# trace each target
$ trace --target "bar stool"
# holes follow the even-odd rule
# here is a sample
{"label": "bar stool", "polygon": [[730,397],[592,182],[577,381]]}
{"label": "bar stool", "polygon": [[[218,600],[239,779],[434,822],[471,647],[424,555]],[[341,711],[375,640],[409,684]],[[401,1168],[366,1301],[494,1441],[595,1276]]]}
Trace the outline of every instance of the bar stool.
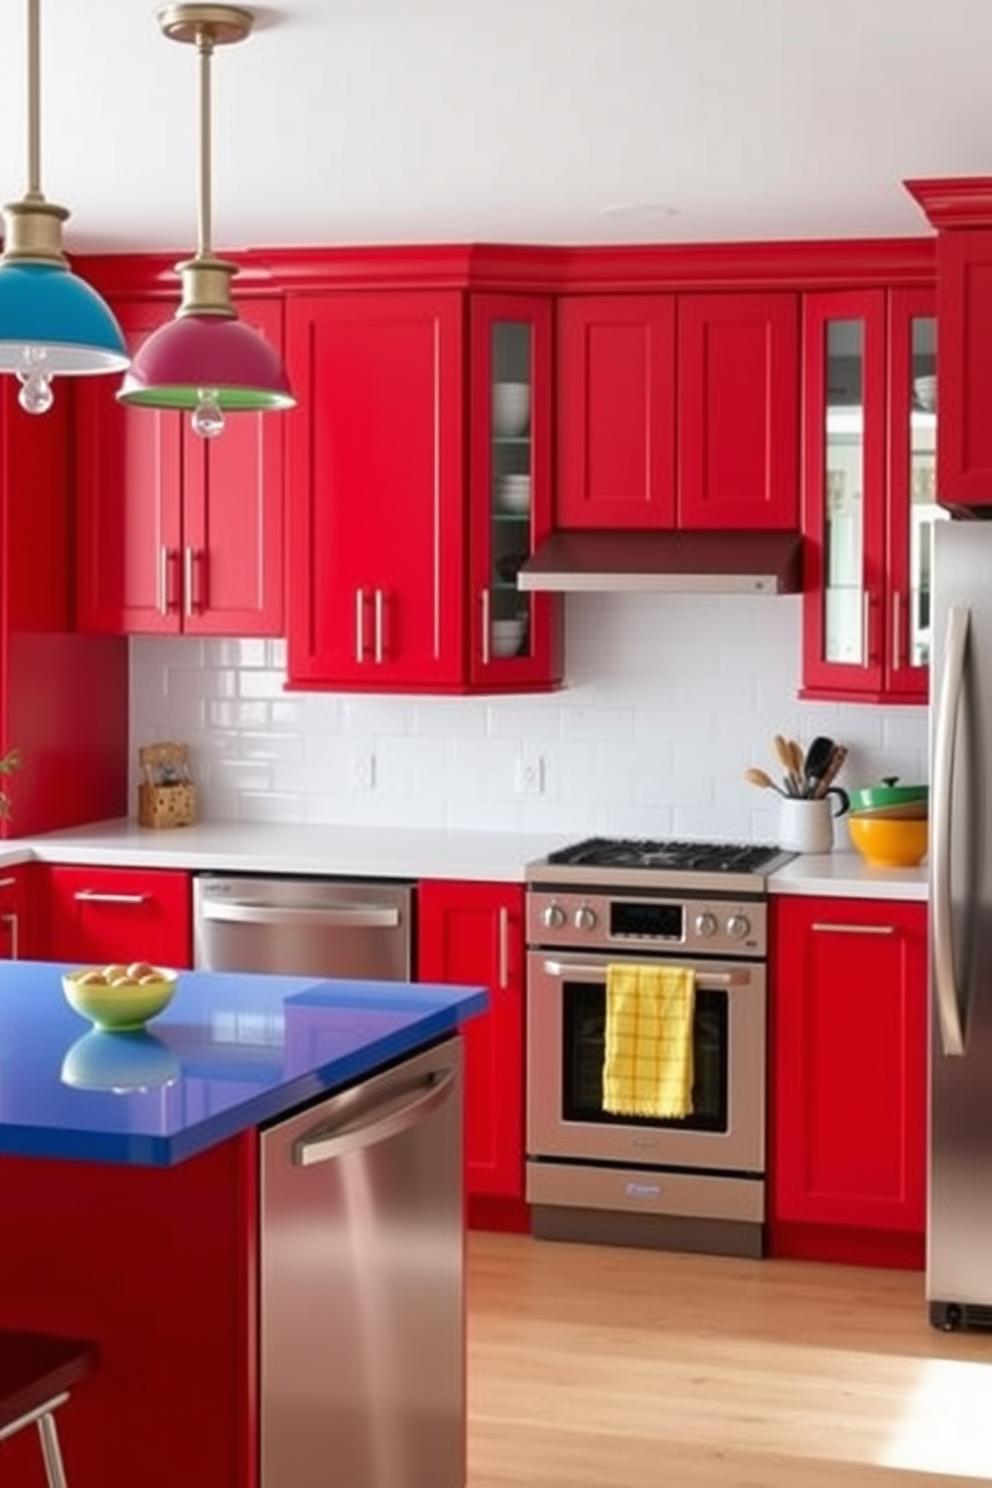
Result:
{"label": "bar stool", "polygon": [[35,1422],[38,1427],[49,1488],[68,1488],[60,1450],[54,1411],[68,1399],[70,1388],[96,1367],[97,1346],[89,1341],[33,1332],[0,1329],[0,1442]]}

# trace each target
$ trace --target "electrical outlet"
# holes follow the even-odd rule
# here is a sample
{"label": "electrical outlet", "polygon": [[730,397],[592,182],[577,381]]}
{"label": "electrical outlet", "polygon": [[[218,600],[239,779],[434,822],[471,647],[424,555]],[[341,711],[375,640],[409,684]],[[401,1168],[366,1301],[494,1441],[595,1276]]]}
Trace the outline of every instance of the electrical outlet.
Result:
{"label": "electrical outlet", "polygon": [[516,759],[515,776],[515,789],[518,794],[537,795],[542,793],[544,788],[544,761],[540,755],[521,755]]}
{"label": "electrical outlet", "polygon": [[349,766],[349,784],[351,791],[356,793],[373,791],[375,784],[375,756],[370,750],[352,755]]}

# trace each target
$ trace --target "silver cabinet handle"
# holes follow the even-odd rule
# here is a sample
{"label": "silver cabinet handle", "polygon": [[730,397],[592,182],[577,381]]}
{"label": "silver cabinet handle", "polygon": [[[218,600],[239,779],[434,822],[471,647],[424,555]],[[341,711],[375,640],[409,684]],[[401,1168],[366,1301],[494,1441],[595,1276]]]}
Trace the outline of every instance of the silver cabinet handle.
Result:
{"label": "silver cabinet handle", "polygon": [[185,612],[188,617],[205,609],[204,598],[203,570],[205,562],[205,553],[191,545],[187,545],[184,551],[184,574]]}
{"label": "silver cabinet handle", "polygon": [[374,592],[374,660],[376,664],[382,664],[384,657],[384,595],[381,589],[377,588]]}
{"label": "silver cabinet handle", "polygon": [[870,620],[871,602],[869,593],[866,589],[863,598],[863,667],[867,669],[871,664],[870,627]]}
{"label": "silver cabinet handle", "polygon": [[893,592],[892,603],[892,667],[894,672],[899,670],[901,663],[901,632],[902,598],[901,592],[897,590]]}
{"label": "silver cabinet handle", "polygon": [[356,661],[360,664],[364,663],[365,647],[364,625],[365,609],[365,596],[363,588],[357,588],[355,596],[356,603],[355,624],[356,646]]}
{"label": "silver cabinet handle", "polygon": [[811,927],[815,932],[832,933],[843,933],[887,936],[896,933],[896,926],[889,924],[881,924],[871,925],[836,922],[813,922]]}
{"label": "silver cabinet handle", "polygon": [[10,912],[0,915],[0,921],[9,928],[10,940],[10,958],[15,960],[19,959],[19,918],[17,912]]}
{"label": "silver cabinet handle", "polygon": [[412,1095],[409,1087],[384,1101],[371,1112],[366,1112],[330,1130],[325,1126],[308,1136],[298,1139],[293,1145],[293,1163],[299,1166],[308,1166],[338,1158],[397,1136],[415,1125],[447,1100],[453,1089],[455,1076],[452,1070],[446,1069],[430,1076],[415,1086]]}
{"label": "silver cabinet handle", "polygon": [[508,941],[509,925],[509,914],[506,906],[501,906],[498,913],[498,985],[501,990],[505,990],[508,986],[509,980],[509,945]]}
{"label": "silver cabinet handle", "polygon": [[138,906],[143,905],[151,899],[151,895],[140,893],[118,893],[84,889],[75,892],[73,896],[75,900],[96,903],[107,903]]}
{"label": "silver cabinet handle", "polygon": [[3,878],[0,878],[0,889],[7,888],[11,888],[17,886],[17,879],[12,877],[7,877]]}
{"label": "silver cabinet handle", "polygon": [[951,815],[954,790],[954,759],[959,709],[964,685],[970,625],[970,610],[963,606],[952,606],[948,609],[942,684],[934,722],[933,787],[931,812],[932,856],[932,962],[937,1013],[944,1055],[962,1056],[965,1050],[964,1030],[956,981],[953,938],[951,876]]}
{"label": "silver cabinet handle", "polygon": [[167,616],[170,608],[169,593],[170,549],[164,545],[160,549],[158,575],[158,609],[163,616]]}
{"label": "silver cabinet handle", "polygon": [[484,588],[480,595],[482,636],[481,649],[481,657],[483,665],[488,665],[490,660],[490,634],[491,612],[490,592],[488,588]]}
{"label": "silver cabinet handle", "polygon": [[[552,960],[544,960],[543,967],[545,973],[558,979],[588,982],[600,982],[605,985],[607,969],[605,964],[573,964]],[[702,990],[718,990],[749,985],[752,973],[743,969],[725,973],[712,973],[696,972],[695,985]]]}
{"label": "silver cabinet handle", "polygon": [[282,907],[260,903],[252,904],[235,902],[205,901],[201,904],[200,913],[203,919],[217,922],[282,926],[308,926],[324,923],[340,928],[397,928],[400,924],[400,911],[393,907],[354,906],[337,908],[329,906],[316,906]]}

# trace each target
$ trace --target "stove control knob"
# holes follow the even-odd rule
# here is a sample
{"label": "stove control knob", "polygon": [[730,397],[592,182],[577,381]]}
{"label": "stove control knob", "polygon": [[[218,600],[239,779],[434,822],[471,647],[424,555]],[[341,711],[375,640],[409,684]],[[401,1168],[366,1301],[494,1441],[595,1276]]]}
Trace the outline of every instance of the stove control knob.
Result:
{"label": "stove control knob", "polygon": [[700,937],[709,938],[715,935],[718,929],[718,923],[716,918],[710,911],[704,911],[698,915],[695,921],[695,931]]}
{"label": "stove control knob", "polygon": [[740,912],[736,912],[728,918],[726,929],[730,937],[735,940],[743,940],[751,933],[751,925],[747,916]]}
{"label": "stove control knob", "polygon": [[582,905],[575,911],[574,920],[574,925],[577,930],[584,931],[590,931],[596,926],[596,913],[587,905]]}
{"label": "stove control knob", "polygon": [[553,902],[544,909],[542,917],[543,923],[546,928],[554,930],[559,929],[565,924],[566,915],[558,904]]}

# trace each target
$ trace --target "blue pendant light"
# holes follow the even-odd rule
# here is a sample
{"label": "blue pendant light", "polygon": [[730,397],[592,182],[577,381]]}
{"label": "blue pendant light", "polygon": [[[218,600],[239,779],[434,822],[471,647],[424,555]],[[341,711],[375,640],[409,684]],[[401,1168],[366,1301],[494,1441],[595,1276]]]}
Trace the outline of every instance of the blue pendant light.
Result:
{"label": "blue pendant light", "polygon": [[4,250],[0,260],[0,371],[16,375],[22,383],[19,400],[26,412],[43,413],[53,404],[52,376],[110,373],[125,369],[130,359],[119,325],[109,307],[90,285],[73,273],[62,250],[62,223],[70,216],[66,208],[47,202],[40,187],[40,85],[39,0],[27,0],[28,34],[28,187],[22,200],[3,206]]}

